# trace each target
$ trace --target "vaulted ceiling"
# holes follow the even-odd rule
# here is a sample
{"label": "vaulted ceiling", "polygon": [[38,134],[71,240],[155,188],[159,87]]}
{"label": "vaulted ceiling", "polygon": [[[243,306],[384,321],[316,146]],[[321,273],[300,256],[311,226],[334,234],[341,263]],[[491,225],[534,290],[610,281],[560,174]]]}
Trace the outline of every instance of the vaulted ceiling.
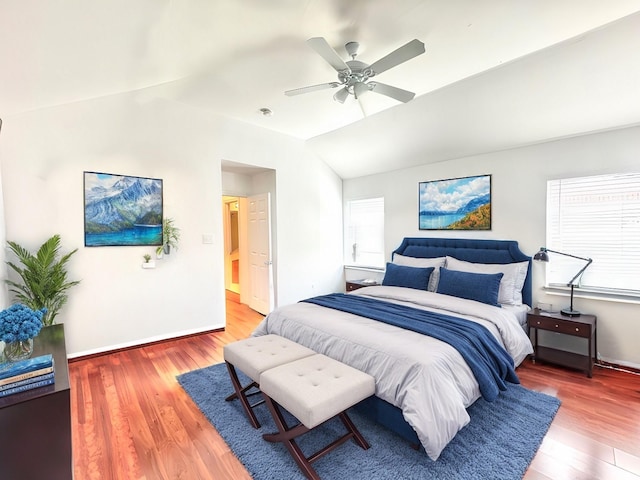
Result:
{"label": "vaulted ceiling", "polygon": [[[8,119],[23,112],[136,90],[142,95],[183,103],[302,139],[342,177],[347,178],[640,123],[640,0],[540,0],[533,2],[503,0],[177,0],[1,0],[0,5],[0,118]],[[360,42],[359,59],[370,64],[416,37],[425,44],[427,52],[381,74],[379,81],[417,93],[406,105],[370,91],[359,104],[352,96],[343,104],[333,101],[331,88],[289,98],[283,91],[337,80],[336,71],[305,42],[312,37],[322,37],[346,60],[345,42]],[[262,116],[260,108],[270,108],[274,115]]]}

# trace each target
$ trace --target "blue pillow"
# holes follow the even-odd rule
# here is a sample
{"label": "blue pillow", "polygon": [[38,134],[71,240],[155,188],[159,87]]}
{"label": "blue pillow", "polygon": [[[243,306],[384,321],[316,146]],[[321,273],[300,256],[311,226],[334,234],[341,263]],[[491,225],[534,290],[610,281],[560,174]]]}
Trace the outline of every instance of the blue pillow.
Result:
{"label": "blue pillow", "polygon": [[440,268],[440,277],[437,289],[437,293],[473,300],[499,307],[498,298],[499,286],[504,273],[486,274],[472,273]]}
{"label": "blue pillow", "polygon": [[385,275],[382,282],[382,285],[387,286],[395,286],[404,287],[422,290],[427,290],[430,276],[434,269],[433,267],[422,268],[396,265],[398,264],[387,263]]}

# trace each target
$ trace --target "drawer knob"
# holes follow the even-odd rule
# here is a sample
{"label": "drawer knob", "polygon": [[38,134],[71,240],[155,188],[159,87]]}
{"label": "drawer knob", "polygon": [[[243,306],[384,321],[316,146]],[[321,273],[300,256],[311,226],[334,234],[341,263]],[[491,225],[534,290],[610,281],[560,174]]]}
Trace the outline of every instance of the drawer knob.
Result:
{"label": "drawer knob", "polygon": [[575,332],[579,332],[579,328],[574,329],[577,331]]}
{"label": "drawer knob", "polygon": [[537,321],[537,324],[539,325],[542,323],[539,321]]}
{"label": "drawer knob", "polygon": [[560,326],[557,324],[554,326],[557,328]]}

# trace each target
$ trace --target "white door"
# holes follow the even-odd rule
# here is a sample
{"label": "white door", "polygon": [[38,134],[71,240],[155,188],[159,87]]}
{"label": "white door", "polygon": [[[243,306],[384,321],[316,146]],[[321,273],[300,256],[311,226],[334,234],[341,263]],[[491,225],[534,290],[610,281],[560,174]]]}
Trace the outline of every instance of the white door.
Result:
{"label": "white door", "polygon": [[250,290],[249,307],[264,315],[270,313],[273,303],[273,291],[271,245],[270,206],[270,197],[268,193],[249,197],[248,201],[249,213],[248,218],[249,222],[248,235],[250,282]]}

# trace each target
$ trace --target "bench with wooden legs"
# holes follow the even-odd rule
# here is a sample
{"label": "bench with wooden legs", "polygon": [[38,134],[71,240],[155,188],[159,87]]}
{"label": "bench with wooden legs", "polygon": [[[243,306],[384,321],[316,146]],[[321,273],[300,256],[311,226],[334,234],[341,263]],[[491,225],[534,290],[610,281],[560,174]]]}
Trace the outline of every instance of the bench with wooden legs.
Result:
{"label": "bench with wooden legs", "polygon": [[[226,400],[230,401],[238,398],[249,421],[254,428],[260,428],[260,424],[253,411],[255,407],[263,403],[262,401],[251,404],[250,397],[259,393],[258,386],[261,373],[269,369],[306,357],[317,354],[314,351],[278,335],[267,335],[263,336],[252,337],[225,345],[223,349],[224,358],[234,391]],[[253,381],[242,387],[236,371],[236,367]]]}
{"label": "bench with wooden legs", "polygon": [[[259,379],[260,388],[266,403],[274,419],[279,432],[263,435],[264,439],[270,442],[282,442],[286,447],[301,470],[308,479],[316,480],[320,478],[311,463],[328,453],[351,438],[363,449],[368,449],[369,445],[348,416],[346,410],[375,393],[375,382],[373,377],[354,368],[321,354],[316,354],[273,368],[264,370]],[[311,455],[306,456],[294,440],[334,417],[339,417],[347,431],[344,435]],[[288,426],[282,413],[280,406],[296,417],[300,424],[291,427]]]}

